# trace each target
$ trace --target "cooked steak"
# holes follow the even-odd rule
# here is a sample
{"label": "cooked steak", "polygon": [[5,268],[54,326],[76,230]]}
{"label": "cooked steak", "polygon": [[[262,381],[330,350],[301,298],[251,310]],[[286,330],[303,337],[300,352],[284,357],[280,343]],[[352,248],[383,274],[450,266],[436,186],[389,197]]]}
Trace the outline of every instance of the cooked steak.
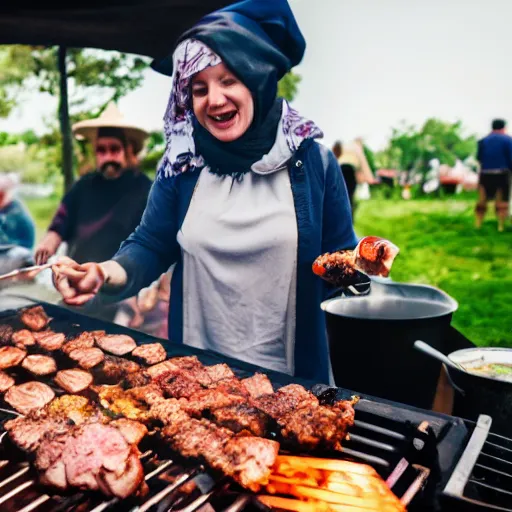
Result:
{"label": "cooked steak", "polygon": [[105,331],[97,330],[99,331],[87,331],[83,332],[63,345],[62,350],[65,354],[68,354],[74,350],[79,349],[91,348],[95,345],[95,340],[105,335]]}
{"label": "cooked steak", "polygon": [[19,365],[25,357],[27,353],[26,351],[16,347],[8,346],[0,347],[0,369],[6,369],[15,366]]}
{"label": "cooked steak", "polygon": [[179,368],[178,370],[172,371],[159,375],[154,381],[164,392],[167,397],[178,398],[188,398],[195,393],[204,389],[199,383],[185,374]]}
{"label": "cooked steak", "polygon": [[137,347],[133,350],[132,355],[141,359],[148,365],[153,365],[161,362],[165,360],[167,356],[165,349],[160,343],[154,343],[148,344],[141,345]]}
{"label": "cooked steak", "polygon": [[74,350],[69,353],[69,357],[74,360],[78,362],[79,366],[85,369],[89,369],[94,367],[101,363],[105,359],[105,355],[101,349],[94,347],[89,348],[79,348]]}
{"label": "cooked steak", "polygon": [[32,452],[36,450],[45,434],[68,432],[71,424],[66,418],[54,416],[40,410],[34,410],[26,416],[21,416],[13,420],[6,422],[4,426],[12,442],[20,449],[27,452]]}
{"label": "cooked steak", "polygon": [[151,405],[165,398],[163,392],[160,387],[155,384],[143,385],[145,386],[136,387],[126,390],[126,395],[139,401]]}
{"label": "cooked steak", "polygon": [[274,390],[270,381],[266,375],[259,373],[255,373],[252,377],[241,380],[245,387],[252,398],[257,398],[264,395],[268,394],[272,394]]}
{"label": "cooked steak", "polygon": [[12,327],[13,326],[11,326],[7,324],[2,324],[4,325],[0,325],[0,345],[10,345],[11,343],[11,339],[14,331]]}
{"label": "cooked steak", "polygon": [[127,354],[133,351],[137,347],[135,340],[131,337],[127,335],[121,334],[118,335],[112,334],[110,335],[105,335],[96,339],[96,342],[99,347],[105,351],[113,354],[117,356],[122,356]]}
{"label": "cooked steak", "polygon": [[47,327],[51,320],[46,314],[42,306],[37,306],[30,308],[26,309],[21,313],[20,318],[21,322],[31,330],[34,331],[39,331]]}
{"label": "cooked steak", "polygon": [[0,371],[0,393],[2,393],[6,391],[15,384],[15,380],[9,375],[6,373],[2,371]]}
{"label": "cooked steak", "polygon": [[52,357],[43,355],[33,354],[35,355],[30,355],[25,358],[22,363],[22,367],[35,375],[42,376],[51,374],[57,371],[57,365],[55,361]]}
{"label": "cooked steak", "polygon": [[197,356],[183,356],[181,357],[174,357],[169,360],[175,365],[182,369],[187,369],[194,370],[201,369],[205,366],[198,360]]}
{"label": "cooked steak", "polygon": [[56,333],[50,330],[33,333],[37,344],[38,345],[45,350],[50,351],[54,351],[60,349],[63,345],[66,338],[64,333]]}
{"label": "cooked steak", "polygon": [[177,372],[180,368],[176,365],[170,360],[168,360],[161,363],[151,366],[146,369],[147,374],[153,379],[155,379],[161,376],[170,372]]}
{"label": "cooked steak", "polygon": [[130,444],[138,445],[147,434],[148,430],[146,426],[140,422],[124,418],[121,418],[110,422],[110,425],[116,427],[121,433],[127,442]]}
{"label": "cooked steak", "polygon": [[268,416],[262,412],[246,404],[241,404],[215,409],[211,411],[211,418],[214,423],[230,430],[235,433],[246,432],[259,437],[263,437],[267,434],[268,428]]}
{"label": "cooked steak", "polygon": [[132,361],[119,357],[109,355],[105,355],[104,361],[99,365],[90,370],[93,372],[96,382],[100,384],[115,384],[119,383],[129,375],[140,371],[140,365]]}
{"label": "cooked steak", "polygon": [[23,329],[13,333],[11,340],[12,344],[20,348],[24,348],[26,347],[35,345],[36,343],[33,333],[27,329]]}
{"label": "cooked steak", "polygon": [[43,473],[40,480],[64,490],[69,487],[77,487],[81,489],[101,490],[108,495],[113,495],[119,498],[124,498],[135,492],[141,484],[144,476],[137,449],[129,444],[115,427],[95,422],[70,429],[67,433],[45,437],[37,450],[35,466]]}
{"label": "cooked steak", "polygon": [[235,377],[219,381],[211,385],[209,389],[215,389],[223,392],[229,394],[234,394],[249,398],[250,395],[246,387],[242,381]]}
{"label": "cooked steak", "polygon": [[79,369],[70,369],[66,370],[62,370],[57,373],[54,379],[55,383],[61,387],[61,388],[70,393],[78,393],[88,388],[93,383],[93,377],[89,372]]}
{"label": "cooked steak", "polygon": [[33,410],[36,410],[41,408],[53,399],[55,395],[52,389],[44,383],[33,381],[13,386],[4,394],[4,400],[16,410],[22,414],[26,414]]}
{"label": "cooked steak", "polygon": [[181,401],[172,398],[170,399],[159,400],[152,404],[149,413],[151,418],[159,421],[165,425],[177,425],[182,422],[186,422],[190,420],[190,418],[181,408]]}

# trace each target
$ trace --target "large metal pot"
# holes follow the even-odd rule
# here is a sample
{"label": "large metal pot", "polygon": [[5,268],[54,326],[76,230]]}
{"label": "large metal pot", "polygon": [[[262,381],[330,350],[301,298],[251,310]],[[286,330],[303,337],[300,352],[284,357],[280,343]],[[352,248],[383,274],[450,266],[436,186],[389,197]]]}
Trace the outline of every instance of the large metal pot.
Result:
{"label": "large metal pot", "polygon": [[512,365],[512,349],[498,348],[472,348],[455,351],[449,354],[449,359],[456,363],[461,364],[469,371],[460,370],[447,365],[450,378],[455,389],[455,397],[453,415],[476,420],[479,413],[487,414],[493,418],[493,431],[509,437],[512,435],[512,382],[479,374],[471,373],[471,368],[478,367],[484,364],[494,363]]}
{"label": "large metal pot", "polygon": [[328,335],[332,368],[336,385],[371,395],[428,409],[432,406],[442,365],[438,361],[427,359],[413,348],[414,340],[421,339],[443,352],[444,339],[449,328],[453,312],[458,308],[457,302],[441,290],[430,286],[406,284],[373,279],[371,293],[363,297],[340,297],[324,301],[321,306],[326,313]]}

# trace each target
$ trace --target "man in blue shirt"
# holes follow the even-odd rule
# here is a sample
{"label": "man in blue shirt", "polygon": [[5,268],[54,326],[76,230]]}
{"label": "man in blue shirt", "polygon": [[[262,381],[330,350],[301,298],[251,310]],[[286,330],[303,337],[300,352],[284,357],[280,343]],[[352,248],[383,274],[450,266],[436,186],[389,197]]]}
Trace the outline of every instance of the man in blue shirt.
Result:
{"label": "man in blue shirt", "polygon": [[508,206],[510,191],[510,173],[512,169],[512,138],[505,133],[506,122],[501,119],[495,119],[492,123],[492,132],[478,142],[477,160],[480,162],[479,197],[476,207],[476,227],[480,228],[487,209],[487,201],[494,199],[496,213],[498,220],[498,231],[503,231],[508,212]]}

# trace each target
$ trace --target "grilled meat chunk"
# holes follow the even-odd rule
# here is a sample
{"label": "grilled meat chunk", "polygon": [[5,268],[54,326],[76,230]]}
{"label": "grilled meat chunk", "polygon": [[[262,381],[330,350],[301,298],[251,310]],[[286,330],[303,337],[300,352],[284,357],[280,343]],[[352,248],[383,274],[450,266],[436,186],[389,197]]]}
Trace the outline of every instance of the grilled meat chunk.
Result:
{"label": "grilled meat chunk", "polygon": [[249,393],[243,382],[237,378],[233,377],[219,381],[211,385],[208,389],[214,389],[223,392],[227,394],[239,395],[248,398],[250,397]]}
{"label": "grilled meat chunk", "polygon": [[204,389],[199,383],[190,376],[184,374],[182,370],[179,369],[174,371],[169,371],[154,379],[154,383],[158,385],[164,392],[167,397],[178,398],[188,398],[194,394]]}
{"label": "grilled meat chunk", "polygon": [[35,345],[36,343],[34,336],[32,332],[26,329],[23,329],[13,333],[11,338],[12,344],[19,348],[23,348]]}
{"label": "grilled meat chunk", "polygon": [[106,385],[95,388],[101,405],[113,413],[133,420],[146,421],[148,417],[149,405],[144,399],[137,399],[142,397],[137,397],[129,393],[130,390],[125,390],[117,385]]}
{"label": "grilled meat chunk", "polygon": [[0,347],[0,369],[6,369],[15,366],[19,365],[26,356],[27,352],[25,350],[15,347],[9,346]]}
{"label": "grilled meat chunk", "polygon": [[332,253],[326,253],[318,257],[313,264],[313,272],[335,286],[347,286],[356,283],[358,278],[359,273],[355,263],[355,253],[349,249]]}
{"label": "grilled meat chunk", "polygon": [[53,399],[55,395],[52,389],[44,383],[33,381],[13,386],[4,394],[4,400],[16,410],[22,414],[26,414],[33,410],[36,410],[41,408]]}
{"label": "grilled meat chunk", "polygon": [[197,356],[184,356],[182,357],[175,357],[168,360],[174,364],[174,365],[182,369],[186,369],[193,370],[201,369],[205,366],[198,360]]}
{"label": "grilled meat chunk", "polygon": [[153,365],[161,362],[165,360],[167,356],[165,349],[162,344],[158,343],[154,343],[148,344],[141,345],[135,348],[132,353],[133,356],[143,360],[144,363],[148,365]]}
{"label": "grilled meat chunk", "polygon": [[7,324],[2,324],[4,325],[0,325],[0,345],[10,345],[11,343],[11,339],[14,331],[12,327],[13,326],[11,326]]}
{"label": "grilled meat chunk", "polygon": [[112,334],[114,335],[105,335],[96,339],[96,342],[99,347],[105,351],[118,356],[122,356],[127,354],[133,351],[137,346],[135,340],[131,337],[127,335],[122,334],[118,335]]}
{"label": "grilled meat chunk", "polygon": [[220,364],[204,367],[207,374],[209,378],[213,384],[223,380],[236,378],[235,374],[227,364],[224,363]]}
{"label": "grilled meat chunk", "polygon": [[128,443],[134,445],[138,445],[147,434],[148,430],[146,426],[140,422],[124,418],[121,418],[110,422],[110,425],[116,427],[123,436]]}
{"label": "grilled meat chunk", "polygon": [[336,407],[319,406],[314,408],[306,407],[289,412],[278,419],[277,422],[281,428],[281,435],[287,443],[311,450],[318,448],[340,450],[342,441],[346,439],[348,428],[354,424],[354,411],[352,407],[342,410]]}
{"label": "grilled meat chunk", "polygon": [[269,417],[265,414],[255,408],[243,403],[235,405],[211,410],[211,419],[215,424],[226,428],[235,433],[239,433],[243,432],[251,434],[258,437],[264,437],[267,433],[268,429]]}
{"label": "grilled meat chunk", "polygon": [[131,373],[126,376],[123,382],[123,386],[127,388],[141,387],[148,385],[152,382],[152,378],[146,370],[141,370],[136,372]]}
{"label": "grilled meat chunk", "polygon": [[319,405],[318,399],[311,393],[301,386],[296,384],[291,384],[281,388],[276,392],[269,395],[264,395],[252,401],[254,406],[267,414],[272,418],[277,419],[286,414],[302,407],[313,408]]}
{"label": "grilled meat chunk", "polygon": [[170,372],[177,372],[181,369],[177,365],[173,364],[171,360],[167,360],[165,361],[149,367],[146,370],[147,374],[149,375],[151,379],[156,379],[161,376]]}
{"label": "grilled meat chunk", "polygon": [[69,393],[78,393],[88,388],[93,383],[93,377],[89,372],[79,369],[70,369],[66,370],[62,370],[57,373],[54,379],[56,384]]}
{"label": "grilled meat chunk", "polygon": [[274,441],[257,437],[237,437],[229,440],[224,449],[225,457],[215,460],[215,464],[210,464],[216,469],[220,469],[225,474],[230,476],[244,487],[256,492],[260,489],[261,485],[267,483],[278,454],[280,444]]}
{"label": "grilled meat chunk", "polygon": [[105,359],[105,355],[101,349],[94,347],[89,348],[79,348],[72,351],[68,354],[71,359],[77,361],[80,367],[87,370],[92,368],[96,366],[101,363]]}
{"label": "grilled meat chunk", "polygon": [[164,398],[164,394],[160,387],[154,384],[150,384],[144,386],[136,387],[126,390],[126,395],[139,401],[147,404],[151,405],[155,403]]}
{"label": "grilled meat chunk", "polygon": [[136,448],[130,445],[116,428],[96,422],[76,427],[63,434],[45,437],[37,450],[35,464],[38,470],[43,472],[42,481],[62,489],[70,487],[77,487],[83,489],[100,490],[109,495],[124,498],[136,492],[143,480],[143,470],[138,457],[138,452]]}
{"label": "grilled meat chunk", "polygon": [[191,416],[200,417],[204,411],[217,409],[234,405],[241,404],[246,402],[246,398],[238,394],[229,394],[223,391],[216,389],[203,389],[196,392],[186,399],[182,401],[182,409]]}
{"label": "grilled meat chunk", "polygon": [[124,380],[128,375],[140,371],[140,365],[132,361],[119,357],[109,355],[105,355],[104,361],[99,365],[90,370],[94,373],[95,382],[102,384],[117,384]]}
{"label": "grilled meat chunk", "polygon": [[47,327],[51,320],[46,314],[42,306],[36,306],[31,308],[26,309],[21,313],[20,318],[21,322],[32,331],[41,331]]}
{"label": "grilled meat chunk", "polygon": [[65,354],[69,355],[73,350],[80,349],[91,348],[95,345],[95,340],[105,335],[105,331],[99,330],[95,331],[86,331],[81,333],[76,337],[72,339],[63,345],[62,350]]}
{"label": "grilled meat chunk", "polygon": [[266,375],[259,373],[255,373],[252,377],[244,379],[241,382],[243,383],[249,394],[253,398],[258,398],[264,395],[274,393],[274,390],[270,381]]}
{"label": "grilled meat chunk", "polygon": [[66,338],[64,333],[56,333],[50,330],[33,333],[37,344],[42,348],[47,351],[54,351],[58,350],[62,347],[64,343]]}
{"label": "grilled meat chunk", "polygon": [[48,375],[53,373],[57,371],[57,365],[55,361],[52,357],[43,355],[33,354],[35,355],[29,355],[24,359],[22,363],[22,367],[33,374],[39,376]]}
{"label": "grilled meat chunk", "polygon": [[2,371],[0,371],[0,393],[2,393],[6,391],[15,384],[15,380],[9,375],[6,373]]}

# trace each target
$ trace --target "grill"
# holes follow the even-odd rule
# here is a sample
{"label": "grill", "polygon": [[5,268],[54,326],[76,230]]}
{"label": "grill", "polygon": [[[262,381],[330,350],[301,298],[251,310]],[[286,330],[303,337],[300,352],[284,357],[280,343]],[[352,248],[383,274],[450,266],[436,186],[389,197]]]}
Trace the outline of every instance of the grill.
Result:
{"label": "grill", "polygon": [[[345,443],[341,457],[373,466],[410,511],[475,510],[512,510],[512,440],[491,433],[491,418],[482,415],[476,423],[366,396],[356,406],[356,421],[350,432],[350,439]],[[210,472],[202,466],[185,461],[150,439],[145,439],[141,446],[141,458],[150,492],[144,498],[110,499],[88,491],[62,495],[47,494],[48,489],[38,487],[37,477],[27,461],[11,456],[4,437],[0,451],[0,510],[21,512],[74,510],[100,512],[105,510],[162,511],[236,511],[268,510],[256,497],[224,478]],[[98,320],[49,304],[41,303],[49,315],[53,317],[52,329],[63,332],[103,329],[110,333],[123,333],[131,335],[140,343],[156,342],[155,338],[123,327]],[[197,355],[204,364],[211,365],[225,362],[243,379],[260,368],[216,354],[180,345],[169,345],[168,357]],[[275,388],[294,382],[305,386],[326,403],[352,397],[353,391],[318,385],[275,372],[265,371]],[[17,311],[10,310],[0,313],[0,323],[9,322]],[[12,410],[0,410],[0,420],[12,419]],[[27,301],[15,303],[16,308],[35,304]],[[333,452],[314,455],[333,458]]]}

